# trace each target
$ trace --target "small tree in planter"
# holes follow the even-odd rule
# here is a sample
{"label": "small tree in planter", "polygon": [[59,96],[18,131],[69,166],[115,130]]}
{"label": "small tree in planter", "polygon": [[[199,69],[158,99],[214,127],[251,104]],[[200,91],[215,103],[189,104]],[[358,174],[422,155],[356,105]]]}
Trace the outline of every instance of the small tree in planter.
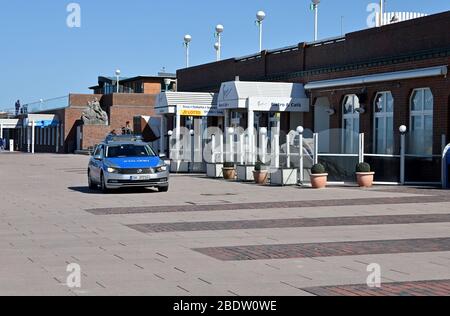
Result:
{"label": "small tree in planter", "polygon": [[223,172],[223,176],[225,180],[235,180],[237,175],[236,172],[235,164],[232,162],[226,162],[224,163]]}
{"label": "small tree in planter", "polygon": [[268,182],[268,174],[269,174],[267,165],[259,161],[258,161],[255,166],[253,173],[256,184],[262,185],[266,185]]}
{"label": "small tree in planter", "polygon": [[326,171],[325,167],[321,164],[317,164],[312,167],[311,172],[312,172],[311,177],[311,183],[313,188],[318,189],[322,189],[326,187],[328,174]]}
{"label": "small tree in planter", "polygon": [[359,163],[356,167],[357,182],[360,187],[363,187],[368,188],[373,186],[374,177],[375,173],[371,171],[371,166],[367,163]]}

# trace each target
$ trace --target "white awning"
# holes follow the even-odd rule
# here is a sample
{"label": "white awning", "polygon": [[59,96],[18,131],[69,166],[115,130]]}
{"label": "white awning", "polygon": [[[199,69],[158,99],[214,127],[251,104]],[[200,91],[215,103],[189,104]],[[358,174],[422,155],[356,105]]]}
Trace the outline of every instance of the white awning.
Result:
{"label": "white awning", "polygon": [[223,83],[221,87],[218,99],[218,108],[223,110],[234,109],[246,109],[254,111],[275,112],[309,112],[309,100],[306,95],[302,84],[287,83],[257,82],[233,81]]}
{"label": "white awning", "polygon": [[381,82],[390,81],[412,79],[428,77],[439,76],[447,76],[447,66],[439,66],[437,67],[433,67],[402,71],[393,72],[376,74],[372,75],[362,76],[350,77],[328,80],[321,81],[311,82],[305,85],[305,90],[311,90],[346,86],[359,85]]}
{"label": "white awning", "polygon": [[165,92],[159,94],[156,103],[155,109],[157,114],[173,114],[178,113],[183,116],[223,116],[223,111],[217,109],[217,94],[213,93],[202,93],[180,92]]}
{"label": "white awning", "polygon": [[0,126],[4,129],[15,129],[20,127],[19,124],[19,120],[17,119],[0,119]]}
{"label": "white awning", "polygon": [[28,114],[24,121],[23,120],[24,126],[32,126],[33,122],[35,127],[43,127],[56,126],[60,123],[58,118],[57,115],[51,114]]}

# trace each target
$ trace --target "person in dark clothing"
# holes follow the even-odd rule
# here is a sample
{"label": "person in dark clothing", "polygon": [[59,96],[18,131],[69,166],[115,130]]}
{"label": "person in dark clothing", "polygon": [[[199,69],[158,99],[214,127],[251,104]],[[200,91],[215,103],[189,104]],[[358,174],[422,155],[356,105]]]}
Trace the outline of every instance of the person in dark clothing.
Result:
{"label": "person in dark clothing", "polygon": [[15,104],[15,112],[16,116],[19,114],[21,106],[20,101],[21,100],[17,100]]}

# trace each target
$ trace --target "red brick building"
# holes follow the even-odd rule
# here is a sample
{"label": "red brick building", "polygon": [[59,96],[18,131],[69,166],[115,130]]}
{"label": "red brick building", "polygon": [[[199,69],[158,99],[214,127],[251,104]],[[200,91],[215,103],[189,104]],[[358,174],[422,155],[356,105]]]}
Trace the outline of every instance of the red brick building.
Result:
{"label": "red brick building", "polygon": [[[176,89],[176,83],[175,76],[170,74],[161,74],[157,76],[142,76],[121,80],[119,89],[120,93],[115,93],[117,87],[114,80],[99,76],[99,85],[91,88],[95,94],[71,94],[66,97],[43,101],[32,104],[24,105],[32,115],[54,115],[53,124],[45,127],[35,127],[34,137],[35,141],[34,148],[36,152],[49,152],[72,153],[78,150],[87,150],[104,139],[109,132],[115,130],[119,133],[128,121],[132,124],[135,117],[146,116],[155,116],[154,107],[157,94],[166,89]],[[108,114],[108,125],[84,125],[82,121],[82,114],[87,109],[88,103],[99,100],[102,109]],[[26,151],[30,150],[31,128],[22,126],[16,134],[15,141],[19,150]],[[21,115],[22,122],[26,122],[27,115]]]}
{"label": "red brick building", "polygon": [[[417,19],[347,34],[342,37],[311,43],[301,43],[297,45],[241,58],[230,59],[177,71],[178,91],[203,92],[218,92],[223,82],[232,81],[237,77],[242,81],[292,82],[304,84],[310,99],[310,110],[294,122],[287,112],[281,120],[281,125],[285,132],[299,124],[316,133],[324,133],[322,138],[331,137],[324,151],[331,151],[330,146],[340,147],[340,151],[346,151],[349,138],[345,134],[348,128],[356,133],[364,133],[366,153],[387,156],[383,158],[366,158],[377,167],[380,181],[389,180],[382,170],[391,165],[388,160],[398,159],[400,148],[400,137],[399,126],[404,125],[408,127],[407,142],[407,169],[406,181],[416,182],[427,181],[437,182],[440,178],[440,158],[443,144],[449,142],[450,128],[450,80],[447,75],[447,68],[450,63],[450,33],[445,31],[450,29],[450,11]],[[341,131],[343,136],[335,139],[325,132],[333,129]]]}

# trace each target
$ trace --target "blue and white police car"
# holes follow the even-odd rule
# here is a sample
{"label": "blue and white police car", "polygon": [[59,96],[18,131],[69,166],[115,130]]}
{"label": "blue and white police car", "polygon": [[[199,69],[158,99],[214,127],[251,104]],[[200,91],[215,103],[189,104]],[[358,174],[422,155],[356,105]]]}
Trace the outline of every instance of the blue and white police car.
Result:
{"label": "blue and white police car", "polygon": [[93,154],[90,159],[88,169],[88,183],[90,189],[95,189],[99,187],[104,192],[108,192],[112,189],[117,189],[129,187],[151,187],[156,188],[161,192],[167,192],[169,189],[169,168],[161,158],[154,151],[149,145],[138,138],[117,136],[119,137],[109,137],[102,143],[96,146]]}

